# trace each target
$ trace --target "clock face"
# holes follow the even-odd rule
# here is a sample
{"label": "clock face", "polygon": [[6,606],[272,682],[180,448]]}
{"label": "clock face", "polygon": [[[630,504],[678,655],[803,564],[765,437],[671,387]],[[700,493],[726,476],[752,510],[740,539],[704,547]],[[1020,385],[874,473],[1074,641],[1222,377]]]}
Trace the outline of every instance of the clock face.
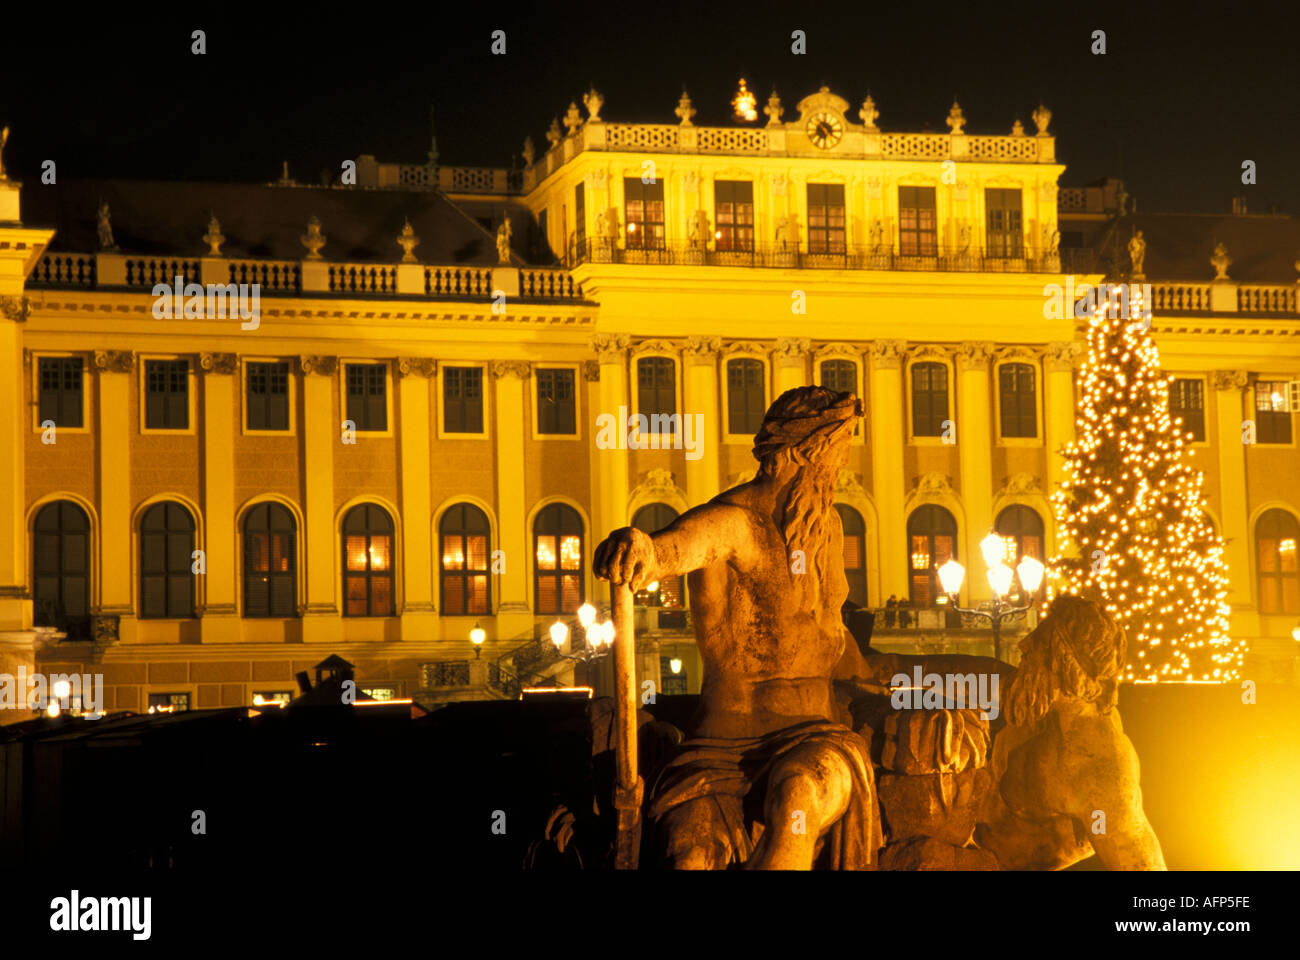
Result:
{"label": "clock face", "polygon": [[828,149],[836,145],[843,136],[844,129],[842,121],[836,115],[826,112],[821,112],[811,116],[807,121],[806,130],[808,137],[815,146],[821,149]]}

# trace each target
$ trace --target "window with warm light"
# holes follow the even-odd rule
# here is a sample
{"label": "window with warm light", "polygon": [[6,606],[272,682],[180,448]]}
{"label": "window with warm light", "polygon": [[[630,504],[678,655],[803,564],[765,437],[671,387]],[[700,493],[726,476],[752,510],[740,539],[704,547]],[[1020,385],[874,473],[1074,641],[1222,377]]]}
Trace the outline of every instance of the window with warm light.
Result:
{"label": "window with warm light", "polygon": [[1259,596],[1259,610],[1261,614],[1300,614],[1300,566],[1297,553],[1300,542],[1300,523],[1292,513],[1279,509],[1270,509],[1262,514],[1256,524],[1257,568]]}
{"label": "window with warm light", "polygon": [[59,627],[72,639],[90,639],[90,523],[86,512],[73,501],[62,500],[46,504],[39,511],[33,524],[33,567],[32,594],[35,625]]}
{"label": "window with warm light", "polygon": [[1034,365],[1026,363],[1007,363],[998,366],[1000,418],[1001,436],[1007,438],[1033,438],[1037,436],[1036,378]]}
{"label": "window with warm light", "polygon": [[490,551],[490,529],[487,517],[480,509],[470,504],[456,504],[444,513],[439,525],[440,535],[442,597],[441,614],[446,616],[490,613],[490,588],[489,573]]}
{"label": "window with warm light", "polygon": [[911,602],[916,606],[931,606],[943,593],[937,574],[938,568],[955,556],[957,529],[956,522],[951,513],[942,507],[935,505],[922,505],[908,517],[909,571],[909,587]]}
{"label": "window with warm light", "polygon": [[766,409],[764,383],[765,368],[761,360],[749,358],[729,359],[726,364],[728,396],[728,433],[740,435],[754,435],[760,429]]}
{"label": "window with warm light", "polygon": [[[635,602],[640,605],[679,608],[684,606],[683,576],[666,577],[656,583],[658,590],[640,590],[635,596]],[[677,519],[678,512],[666,504],[656,503],[647,505],[638,509],[632,520],[632,526],[648,534],[654,534],[664,529]]]}
{"label": "window with warm light", "polygon": [[945,364],[937,362],[921,362],[913,365],[911,369],[912,393],[912,434],[917,437],[938,437],[943,435],[943,422],[948,419],[948,371]]}
{"label": "window with warm light", "polygon": [[1288,399],[1288,384],[1284,381],[1256,381],[1255,389],[1256,442],[1262,444],[1288,444],[1292,442],[1292,431],[1291,416]]}
{"label": "window with warm light", "polygon": [[730,181],[720,180],[715,182],[715,241],[717,251],[753,252],[754,247],[754,224],[753,183],[748,181]]}
{"label": "window with warm light", "polygon": [[384,509],[374,504],[362,504],[352,508],[343,520],[343,548],[345,616],[392,616],[394,612],[394,592],[393,551],[394,529],[392,519]]}
{"label": "window with warm light", "polygon": [[664,212],[664,192],[662,179],[651,183],[644,183],[641,177],[624,179],[626,242],[627,249],[663,249],[665,237]]}
{"label": "window with warm light", "polygon": [[192,568],[195,545],[195,522],[189,511],[179,503],[165,502],[152,505],[141,518],[140,541],[141,555],[140,618],[156,619],[192,618],[194,614],[195,578]]}
{"label": "window with warm light", "polygon": [[851,507],[841,504],[835,504],[835,508],[839,516],[843,531],[843,541],[844,569],[849,588],[848,600],[860,607],[868,607],[867,582],[867,572],[865,556],[865,525],[860,513]]}
{"label": "window with warm light", "polygon": [[813,254],[843,254],[846,250],[845,227],[845,197],[843,184],[817,184],[809,183],[807,187],[808,219],[808,253]]}
{"label": "window with warm light", "polygon": [[1171,416],[1182,420],[1184,431],[1191,433],[1193,442],[1204,442],[1206,438],[1204,403],[1204,382],[1199,379],[1185,379],[1179,378],[1172,381],[1169,388],[1169,407]]}
{"label": "window with warm light", "polygon": [[191,707],[190,696],[189,692],[165,693],[151,693],[147,696],[147,707],[148,713],[171,713],[183,711],[188,711]]}
{"label": "window with warm light", "polygon": [[900,187],[898,193],[899,200],[900,254],[904,256],[935,256],[937,252],[937,223],[934,187]]}
{"label": "window with warm light", "polygon": [[538,614],[573,613],[585,601],[583,550],[584,533],[582,519],[575,509],[564,504],[551,504],[540,510],[534,521],[534,542],[536,610]]}
{"label": "window with warm light", "polygon": [[288,618],[297,616],[295,555],[296,523],[290,511],[282,505],[274,503],[262,503],[251,508],[246,515],[244,523],[244,616],[252,618]]}
{"label": "window with warm light", "polygon": [[[1024,557],[1030,557],[1041,562],[1045,562],[1044,522],[1038,513],[1031,508],[1023,505],[1013,505],[1001,510],[995,522],[995,532],[1006,540],[1006,550],[1001,562],[1014,571]],[[1018,572],[1013,582],[1013,597],[1019,598],[1019,602],[1028,602],[1020,582]],[[1046,598],[1046,582],[1040,584],[1032,600],[1039,601]]]}

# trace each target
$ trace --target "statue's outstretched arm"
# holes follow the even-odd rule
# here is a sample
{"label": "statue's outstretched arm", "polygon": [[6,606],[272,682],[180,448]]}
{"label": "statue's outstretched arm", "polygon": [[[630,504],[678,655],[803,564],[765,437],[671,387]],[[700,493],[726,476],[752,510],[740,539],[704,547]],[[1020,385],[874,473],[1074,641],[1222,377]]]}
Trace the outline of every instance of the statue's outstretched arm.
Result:
{"label": "statue's outstretched arm", "polygon": [[752,549],[753,537],[746,511],[730,504],[711,502],[688,511],[663,530],[652,535],[628,526],[614,531],[596,548],[593,567],[596,576],[617,583],[627,583],[636,591],[656,580],[685,573],[731,559]]}

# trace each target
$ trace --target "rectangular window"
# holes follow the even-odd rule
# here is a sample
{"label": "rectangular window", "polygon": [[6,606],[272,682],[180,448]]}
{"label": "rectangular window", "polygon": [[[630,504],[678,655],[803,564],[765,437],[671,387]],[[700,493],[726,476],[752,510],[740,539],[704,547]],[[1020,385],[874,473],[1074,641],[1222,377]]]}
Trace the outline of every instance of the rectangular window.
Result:
{"label": "rectangular window", "polygon": [[1184,430],[1191,433],[1194,442],[1204,442],[1206,438],[1204,407],[1204,383],[1199,379],[1174,379],[1170,385],[1169,402],[1170,412],[1173,417],[1181,417]]}
{"label": "rectangular window", "polygon": [[146,393],[146,429],[169,430],[188,430],[188,382],[189,360],[145,360]]}
{"label": "rectangular window", "polygon": [[899,187],[900,249],[901,256],[935,256],[937,252],[937,225],[935,191],[934,187]]}
{"label": "rectangular window", "polygon": [[626,248],[663,249],[665,238],[663,181],[657,180],[653,183],[643,183],[641,178],[624,178],[625,202]]}
{"label": "rectangular window", "polygon": [[1287,393],[1288,385],[1286,381],[1257,381],[1255,385],[1256,430],[1256,439],[1258,443],[1280,444],[1289,444],[1292,440],[1291,416]]}
{"label": "rectangular window", "polygon": [[58,428],[83,428],[83,360],[79,358],[56,358],[44,357],[39,359],[39,422],[53,421]]}
{"label": "rectangular window", "polygon": [[1023,256],[1022,202],[1021,191],[1017,189],[985,189],[988,256],[996,258],[1019,258]]}
{"label": "rectangular window", "polygon": [[821,253],[842,254],[846,251],[845,230],[845,209],[844,186],[840,184],[809,184],[807,188],[809,242],[808,253]]}
{"label": "rectangular window", "polygon": [[253,694],[253,706],[278,706],[282,707],[287,706],[293,698],[292,691],[260,691]]}
{"label": "rectangular window", "polygon": [[186,711],[190,709],[190,695],[187,691],[178,693],[148,693],[148,713],[171,713],[181,711]]}
{"label": "rectangular window", "polygon": [[537,411],[538,434],[576,434],[575,383],[574,371],[569,369],[537,369]]}
{"label": "rectangular window", "polygon": [[912,405],[913,435],[917,437],[943,436],[943,422],[948,419],[948,374],[946,366],[941,363],[928,362],[915,364],[912,368]]}
{"label": "rectangular window", "polygon": [[[820,363],[820,382],[823,387],[839,392],[857,394],[857,368],[855,362],[848,360],[825,360]],[[855,422],[854,435],[859,435],[861,431],[861,420]]]}
{"label": "rectangular window", "polygon": [[1009,363],[999,366],[999,394],[1002,436],[1013,438],[1033,438],[1037,436],[1035,385],[1035,371],[1032,365],[1024,363]]}
{"label": "rectangular window", "polygon": [[258,362],[248,364],[246,394],[247,418],[247,430],[283,431],[289,429],[289,364],[285,362]]}
{"label": "rectangular window", "polygon": [[483,369],[479,367],[461,367],[443,366],[444,433],[469,433],[478,434],[483,432]]}
{"label": "rectangular window", "polygon": [[[677,413],[675,389],[675,369],[673,360],[665,357],[648,357],[637,360],[638,390],[638,413],[647,417],[647,425],[651,433],[674,433],[674,422],[672,416]],[[659,422],[652,419],[655,415],[659,415]]]}
{"label": "rectangular window", "polygon": [[729,360],[727,364],[728,399],[728,433],[740,435],[756,434],[761,426],[765,411],[764,366],[760,360],[746,358]]}
{"label": "rectangular window", "polygon": [[346,403],[347,419],[353,421],[356,431],[385,431],[387,426],[386,381],[386,364],[346,364]]}
{"label": "rectangular window", "polygon": [[[671,656],[660,656],[661,687],[659,692],[665,695],[685,695],[687,691],[687,678],[684,665],[679,658],[675,658]],[[672,671],[673,659],[678,659],[679,672],[675,674]]]}
{"label": "rectangular window", "polygon": [[720,181],[715,181],[716,247],[717,251],[729,251],[752,252],[754,248],[754,227],[753,184],[747,181]]}

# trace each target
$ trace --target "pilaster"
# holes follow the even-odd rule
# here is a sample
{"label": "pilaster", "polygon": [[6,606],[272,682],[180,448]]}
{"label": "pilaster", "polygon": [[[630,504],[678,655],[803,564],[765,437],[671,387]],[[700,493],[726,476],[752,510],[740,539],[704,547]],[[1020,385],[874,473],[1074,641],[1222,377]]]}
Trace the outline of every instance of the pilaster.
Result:
{"label": "pilaster", "polygon": [[699,459],[686,459],[685,473],[687,500],[691,508],[712,499],[720,490],[719,436],[720,418],[718,387],[718,360],[721,344],[720,337],[693,336],[688,338],[683,354],[685,395],[682,407],[688,417],[698,415],[695,441],[698,445]]}
{"label": "pilaster", "polygon": [[1245,446],[1242,435],[1243,391],[1249,381],[1246,371],[1222,370],[1213,374],[1217,432],[1216,440],[1219,471],[1219,506],[1229,579],[1228,600],[1231,607],[1231,632],[1235,635],[1260,633],[1259,618],[1252,601],[1249,513]]}
{"label": "pilaster", "polygon": [[525,490],[525,455],[526,431],[524,392],[530,378],[530,368],[527,362],[498,360],[491,364],[489,370],[495,389],[496,478],[500,544],[505,560],[504,572],[498,575],[495,584],[497,598],[496,635],[492,640],[510,640],[532,629],[533,619],[529,603],[527,514]]}
{"label": "pilaster", "polygon": [[894,595],[901,599],[908,597],[908,583],[904,472],[904,417],[902,361],[906,340],[878,340],[871,344],[867,353],[870,372],[870,403],[869,408],[873,487],[880,528],[878,539],[882,552],[879,558],[881,597]]}
{"label": "pilaster", "polygon": [[333,380],[338,368],[337,356],[304,356],[299,358],[303,400],[303,462],[308,468],[303,470],[307,593],[303,613],[303,636],[305,642],[336,643],[342,639],[341,611],[338,603],[339,581],[337,539],[335,535],[334,472],[335,445],[341,440],[341,420],[336,414],[333,398]]}
{"label": "pilaster", "polygon": [[127,643],[136,637],[136,620],[132,580],[132,506],[130,490],[132,436],[134,432],[130,414],[130,402],[134,381],[135,356],[130,351],[95,351],[91,363],[97,378],[97,403],[93,405],[98,415],[96,453],[98,460],[98,479],[100,600],[97,612],[103,616],[119,616],[118,638]]}
{"label": "pilaster", "polygon": [[1082,352],[1082,344],[1073,341],[1052,343],[1048,345],[1045,363],[1046,371],[1044,442],[1047,465],[1047,480],[1046,491],[1050,497],[1064,479],[1065,467],[1064,450],[1075,438],[1074,362]]}
{"label": "pilaster", "polygon": [[431,640],[438,632],[433,582],[434,576],[431,487],[430,404],[431,384],[436,372],[436,361],[429,358],[401,358],[397,364],[398,415],[399,419],[400,508],[403,519],[403,556],[401,564],[404,600],[401,616],[400,636],[403,641]]}
{"label": "pilaster", "polygon": [[237,358],[233,353],[202,353],[199,359],[202,382],[203,413],[202,452],[203,506],[205,521],[204,549],[206,553],[204,602],[200,622],[202,643],[238,641],[241,632],[236,603],[236,554],[238,535],[235,528],[234,461],[234,388]]}

